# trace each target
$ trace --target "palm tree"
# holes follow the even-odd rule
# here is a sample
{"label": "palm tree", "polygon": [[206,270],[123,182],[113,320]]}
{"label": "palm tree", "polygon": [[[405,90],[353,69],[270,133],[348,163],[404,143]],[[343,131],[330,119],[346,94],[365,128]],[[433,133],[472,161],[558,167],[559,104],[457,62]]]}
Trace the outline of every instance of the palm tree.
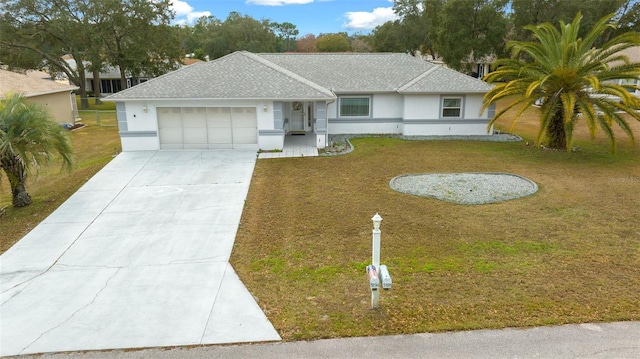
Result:
{"label": "palm tree", "polygon": [[578,35],[582,16],[579,12],[572,22],[567,24],[561,21],[559,30],[550,23],[525,27],[533,34],[533,42],[512,41],[507,44],[507,50],[512,52],[512,58],[498,60],[496,70],[484,77],[486,81],[496,86],[484,96],[484,109],[504,98],[508,103],[491,121],[490,126],[512,108],[518,109],[513,122],[514,126],[521,115],[535,103],[540,100],[540,127],[537,140],[538,147],[545,139],[550,149],[571,150],[573,130],[577,121],[583,118],[587,123],[593,139],[599,126],[610,140],[612,153],[615,149],[615,136],[611,125],[618,124],[635,146],[635,139],[624,114],[640,121],[640,116],[635,110],[640,104],[640,100],[628,92],[639,88],[634,84],[640,75],[640,63],[632,63],[621,51],[640,44],[640,35],[636,33],[624,33],[606,42],[598,48],[594,46],[608,30],[616,27],[611,21],[613,15],[605,16],[581,39]]}
{"label": "palm tree", "polygon": [[58,155],[62,160],[63,168],[71,168],[73,151],[68,134],[65,129],[54,121],[43,107],[33,103],[26,102],[23,96],[19,94],[7,94],[4,100],[0,101],[0,167],[6,174],[10,184],[12,195],[12,203],[14,207],[21,207],[31,204],[31,199],[25,188],[27,174],[41,165],[50,161]]}

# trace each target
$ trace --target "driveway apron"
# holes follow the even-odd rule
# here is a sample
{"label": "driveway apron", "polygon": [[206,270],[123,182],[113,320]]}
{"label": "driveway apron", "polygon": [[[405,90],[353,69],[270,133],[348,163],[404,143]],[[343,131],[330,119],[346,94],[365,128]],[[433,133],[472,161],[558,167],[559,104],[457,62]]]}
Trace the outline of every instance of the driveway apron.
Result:
{"label": "driveway apron", "polygon": [[256,161],[256,151],[222,150],[218,151],[153,151],[121,153],[46,219],[0,257],[0,356],[48,352],[267,341],[280,341],[280,337],[228,262]]}

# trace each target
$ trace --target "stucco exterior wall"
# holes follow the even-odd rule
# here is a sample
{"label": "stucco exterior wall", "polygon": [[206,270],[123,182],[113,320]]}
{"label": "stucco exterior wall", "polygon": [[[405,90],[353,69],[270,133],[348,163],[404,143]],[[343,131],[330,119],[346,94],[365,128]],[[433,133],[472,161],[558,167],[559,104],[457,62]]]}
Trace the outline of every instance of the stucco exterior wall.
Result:
{"label": "stucco exterior wall", "polygon": [[[282,149],[283,139],[284,134],[274,130],[273,101],[232,100],[222,101],[211,100],[205,101],[187,100],[185,101],[130,101],[119,103],[118,122],[123,151],[160,150],[160,141],[158,133],[157,107],[255,107],[256,111],[258,138],[258,148],[267,149]],[[265,132],[260,135],[260,131]]]}
{"label": "stucco exterior wall", "polygon": [[440,105],[440,97],[439,93],[434,95],[404,95],[404,119],[409,120],[416,120],[437,119],[441,116],[439,115]]}
{"label": "stucco exterior wall", "polygon": [[340,117],[338,113],[338,108],[339,100],[328,105],[328,117],[329,121],[328,134],[398,134],[402,133],[403,103],[403,96],[396,93],[382,93],[378,94],[362,94],[371,98],[371,117]]}
{"label": "stucco exterior wall", "polygon": [[[486,135],[491,133],[487,130],[488,118],[487,111],[480,113],[483,94],[454,94],[450,95],[432,94],[407,95],[393,94],[372,94],[372,116],[367,118],[359,117],[338,117],[338,101],[329,105],[330,121],[329,134],[403,134],[408,136],[441,135]],[[460,118],[442,118],[442,100],[443,96],[462,97],[462,109]]]}
{"label": "stucco exterior wall", "polygon": [[483,100],[483,94],[467,94],[466,97],[466,102],[464,118],[488,118],[488,114],[486,110],[481,113],[480,110],[482,106]]}
{"label": "stucco exterior wall", "polygon": [[[409,136],[430,136],[469,135],[485,135],[492,133],[487,127],[489,120],[487,111],[479,112],[482,105],[483,94],[425,94],[423,95],[405,95],[404,108],[404,125],[403,134]],[[442,116],[442,97],[462,97],[462,110],[460,118],[447,118]]]}
{"label": "stucco exterior wall", "polygon": [[[371,94],[371,117],[338,117],[338,101],[328,103],[326,114],[328,124],[325,132],[323,119],[317,119],[319,107],[324,117],[324,102],[313,104],[316,126],[315,130],[318,137],[318,147],[323,148],[326,143],[326,134],[403,134],[409,136],[444,135],[486,135],[492,133],[487,127],[489,120],[487,111],[480,112],[483,94],[450,95],[462,98],[462,109],[460,118],[442,118],[442,98],[449,95],[431,94],[405,95],[391,94]],[[156,107],[256,107],[258,139],[257,148],[264,150],[277,150],[283,148],[285,132],[282,127],[287,103],[259,100],[213,100],[147,101],[142,100],[118,103],[118,121],[124,151],[153,150],[160,150],[160,142]]]}
{"label": "stucco exterior wall", "polygon": [[64,92],[28,97],[27,100],[33,103],[37,103],[47,109],[47,110],[58,123],[62,124],[69,123],[74,124],[74,116],[72,102],[75,98],[67,91]]}

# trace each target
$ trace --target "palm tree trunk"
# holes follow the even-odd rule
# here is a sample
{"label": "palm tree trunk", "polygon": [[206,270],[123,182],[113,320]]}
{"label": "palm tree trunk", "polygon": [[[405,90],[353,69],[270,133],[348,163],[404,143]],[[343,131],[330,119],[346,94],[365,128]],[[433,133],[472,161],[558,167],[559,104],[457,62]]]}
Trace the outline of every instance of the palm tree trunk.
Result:
{"label": "palm tree trunk", "polygon": [[3,169],[7,176],[10,184],[12,196],[12,203],[14,207],[23,207],[29,205],[32,201],[30,196],[26,191],[25,184],[27,175],[26,174],[26,169],[21,158],[18,157],[4,158],[0,163],[0,167]]}
{"label": "palm tree trunk", "polygon": [[561,109],[556,111],[554,115],[547,125],[546,131],[548,143],[548,147],[554,149],[559,150],[566,151],[567,147],[566,140],[566,135],[563,117],[564,113]]}

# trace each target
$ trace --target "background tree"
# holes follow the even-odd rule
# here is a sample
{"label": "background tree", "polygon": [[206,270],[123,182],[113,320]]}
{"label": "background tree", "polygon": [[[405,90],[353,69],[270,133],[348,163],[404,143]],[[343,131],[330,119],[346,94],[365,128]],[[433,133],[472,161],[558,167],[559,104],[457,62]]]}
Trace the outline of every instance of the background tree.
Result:
{"label": "background tree", "polygon": [[580,12],[584,15],[581,24],[581,28],[579,36],[583,36],[603,17],[609,14],[617,12],[624,4],[628,0],[513,0],[511,5],[513,20],[512,18],[514,31],[511,39],[523,41],[531,39],[532,34],[524,28],[525,26],[546,23],[556,24],[560,21],[567,23],[572,21],[577,13]]}
{"label": "background tree", "polygon": [[296,52],[310,53],[317,52],[317,39],[315,35],[311,34],[307,34],[300,38],[296,42]]}
{"label": "background tree", "polygon": [[448,0],[395,0],[393,8],[395,13],[401,17],[401,20],[397,22],[397,29],[401,34],[398,45],[405,49],[401,52],[406,52],[414,55],[418,52],[423,55],[429,55],[433,58],[438,58],[438,43],[440,34],[442,13],[444,5]]}
{"label": "background tree", "polygon": [[338,33],[334,34],[324,34],[318,37],[316,44],[318,52],[346,52],[350,51],[350,45],[348,39],[348,35],[345,33]]}
{"label": "background tree", "polygon": [[186,27],[189,34],[187,38],[188,40],[183,46],[187,45],[186,50],[187,53],[194,52],[199,48],[204,57],[209,56],[210,59],[213,59],[214,50],[216,46],[223,46],[222,39],[222,28],[223,21],[213,16],[209,16],[207,17],[202,17],[195,23],[193,27]]}
{"label": "background tree", "polygon": [[504,48],[504,39],[508,30],[508,23],[504,13],[508,0],[449,0],[444,5],[442,11],[441,26],[437,43],[437,48],[444,61],[448,66],[457,70],[468,72],[471,70],[470,63],[486,62],[486,58],[501,54]]}
{"label": "background tree", "polygon": [[[120,67],[122,72],[135,76],[142,72],[152,75],[163,73],[172,68],[181,55],[178,40],[168,22],[173,18],[169,0],[148,1],[144,0],[63,0],[51,1],[29,0],[5,0],[0,5],[0,49],[0,62],[12,61],[12,66],[24,68],[33,68],[34,63],[38,63],[38,67],[65,74],[71,82],[78,86],[83,106],[88,106],[86,90],[86,70],[98,72],[103,68],[103,61]],[[69,54],[73,60],[70,64],[62,58]]]}
{"label": "background tree", "polygon": [[28,206],[31,202],[31,198],[27,192],[25,187],[27,175],[35,170],[41,165],[57,157],[61,157],[63,168],[71,169],[72,163],[72,155],[73,151],[67,131],[52,119],[46,110],[41,106],[27,102],[20,94],[6,94],[4,99],[0,101],[0,167],[5,173],[9,181],[12,194],[12,203],[14,207]]}
{"label": "background tree", "polygon": [[640,0],[624,0],[616,15],[617,20],[618,24],[618,28],[613,31],[609,33],[610,37],[623,33],[633,31],[640,32]]}
{"label": "background tree", "polygon": [[102,41],[102,51],[105,55],[105,61],[111,65],[119,68],[120,72],[121,88],[127,88],[126,78],[145,76],[155,77],[168,72],[177,68],[178,63],[184,54],[180,46],[178,29],[169,25],[174,16],[170,7],[172,3],[168,0],[147,1],[143,0],[101,0],[99,9],[100,19],[99,24]]}
{"label": "background tree", "polygon": [[295,50],[295,40],[299,33],[299,32],[294,24],[287,22],[279,23],[273,21],[270,25],[272,30],[275,34],[277,39],[275,46],[276,52],[289,52]]}
{"label": "background tree", "polygon": [[350,46],[351,51],[364,53],[373,51],[373,36],[369,34],[367,35],[360,33],[356,33],[349,36],[348,39]]}
{"label": "background tree", "polygon": [[404,42],[404,33],[400,19],[392,22],[390,21],[376,27],[373,31],[373,50],[377,52],[410,52]]}
{"label": "background tree", "polygon": [[469,71],[470,63],[483,62],[487,57],[500,54],[504,46],[504,38],[510,29],[506,11],[509,0],[395,0],[393,10],[401,19],[377,27],[373,33],[375,51],[384,51],[405,52],[415,55],[428,55],[433,59],[441,58],[452,68]]}
{"label": "background tree", "polygon": [[[490,121],[491,125],[513,107],[519,109],[513,123],[537,101],[541,99],[540,114],[540,127],[537,140],[538,147],[545,139],[550,149],[569,150],[572,144],[572,135],[576,122],[581,119],[586,121],[593,138],[599,126],[610,139],[613,152],[615,148],[615,137],[612,127],[616,123],[635,144],[634,135],[623,113],[640,122],[640,114],[635,111],[640,103],[639,99],[629,93],[629,89],[638,89],[636,85],[624,84],[624,80],[636,80],[640,75],[640,63],[632,63],[620,51],[640,44],[640,34],[630,32],[619,35],[596,49],[595,45],[608,29],[616,26],[611,23],[612,15],[601,18],[584,37],[580,37],[582,16],[578,13],[572,22],[567,24],[560,20],[559,30],[550,23],[526,27],[532,34],[533,41],[510,41],[507,46],[513,58],[499,60],[495,71],[488,74],[485,79],[496,86],[484,96],[484,107],[504,99],[509,103]],[[522,56],[533,61],[521,60]]]}
{"label": "background tree", "polygon": [[[0,50],[0,61],[12,64],[13,68],[31,69],[46,69],[50,72],[57,72],[64,73],[71,82],[78,86],[81,97],[85,98],[82,104],[87,107],[85,64],[88,59],[88,46],[86,33],[91,32],[89,20],[86,14],[88,7],[78,1],[72,0],[63,0],[52,2],[33,0],[8,0],[0,3]],[[75,64],[69,63],[62,58],[68,54],[75,60]]]}
{"label": "background tree", "polygon": [[210,16],[206,29],[203,41],[203,51],[213,59],[218,58],[239,50],[244,50],[255,53],[264,52],[274,52],[277,39],[271,28],[271,23],[267,20],[258,21],[249,16],[243,16],[236,12],[231,12],[223,23]]}

